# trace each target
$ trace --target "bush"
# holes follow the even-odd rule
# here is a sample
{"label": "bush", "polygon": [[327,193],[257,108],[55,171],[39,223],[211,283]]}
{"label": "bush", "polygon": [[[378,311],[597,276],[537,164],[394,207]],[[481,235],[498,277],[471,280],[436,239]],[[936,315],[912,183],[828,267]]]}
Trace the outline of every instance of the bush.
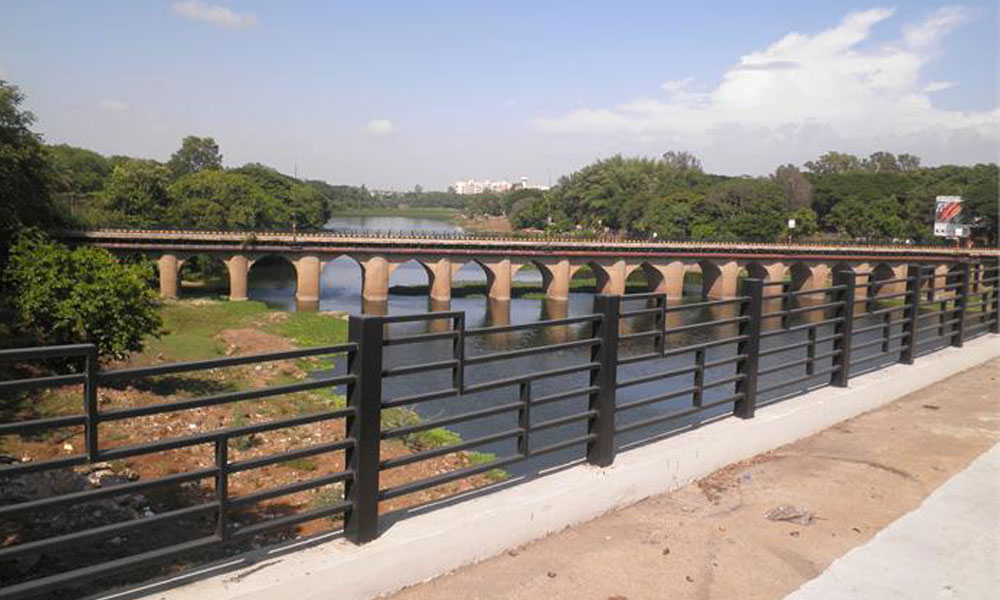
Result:
{"label": "bush", "polygon": [[40,344],[94,343],[102,357],[123,359],[131,352],[142,350],[144,337],[160,333],[162,323],[156,309],[156,295],[147,283],[152,277],[151,267],[147,262],[127,264],[119,263],[105,250],[93,247],[68,248],[39,233],[22,233],[11,248],[5,276],[7,288],[11,291],[10,305],[14,315],[14,327],[18,333]]}

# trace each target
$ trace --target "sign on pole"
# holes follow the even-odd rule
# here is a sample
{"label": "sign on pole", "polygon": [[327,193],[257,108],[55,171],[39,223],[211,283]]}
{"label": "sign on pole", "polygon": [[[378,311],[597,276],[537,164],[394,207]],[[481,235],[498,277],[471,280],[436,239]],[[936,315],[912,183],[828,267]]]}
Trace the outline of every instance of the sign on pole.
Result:
{"label": "sign on pole", "polygon": [[959,196],[937,196],[936,200],[934,230],[934,235],[939,237],[958,238],[969,236],[970,228],[961,224],[962,198]]}

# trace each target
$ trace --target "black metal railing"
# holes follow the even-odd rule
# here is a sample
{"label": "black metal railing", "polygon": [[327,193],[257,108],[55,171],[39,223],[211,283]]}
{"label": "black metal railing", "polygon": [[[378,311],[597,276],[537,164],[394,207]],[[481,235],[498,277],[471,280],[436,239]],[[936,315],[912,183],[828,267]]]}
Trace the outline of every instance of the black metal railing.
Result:
{"label": "black metal railing", "polygon": [[[919,265],[908,266],[904,276],[874,280],[874,275],[835,271],[831,285],[817,288],[745,278],[736,298],[677,304],[656,293],[595,297],[592,313],[530,323],[470,328],[459,310],[400,316],[351,316],[348,344],[108,371],[99,370],[94,345],[0,350],[0,361],[23,363],[57,358],[80,361],[78,372],[0,381],[0,395],[82,383],[80,412],[0,423],[0,435],[31,436],[50,429],[82,427],[84,444],[82,453],[0,466],[0,485],[27,475],[198,446],[210,447],[213,461],[156,478],[38,498],[0,506],[0,521],[29,518],[44,511],[162,487],[211,483],[211,498],[145,518],[111,523],[0,547],[0,569],[20,559],[142,531],[149,527],[201,517],[211,526],[207,534],[106,561],[96,554],[94,564],[2,586],[0,598],[26,597],[201,551],[320,518],[342,515],[344,534],[358,544],[377,538],[386,506],[465,479],[554,457],[561,463],[580,459],[599,467],[614,463],[616,452],[634,441],[661,436],[729,415],[752,419],[757,407],[824,385],[846,386],[851,376],[896,362],[912,363],[915,357],[990,332],[999,333],[998,270],[996,262],[964,262],[946,272]],[[237,390],[161,403],[105,409],[98,403],[102,388],[140,379],[260,363],[334,355],[346,357],[346,372],[259,389]],[[346,390],[346,406],[264,422],[153,440],[137,445],[109,446],[98,433],[132,419],[334,387]],[[230,442],[241,436],[342,419],[344,436],[288,451],[234,461],[229,455]],[[234,497],[228,486],[234,474],[328,453],[343,453],[343,470]],[[243,525],[232,518],[261,501],[339,483],[345,487],[339,502]],[[473,427],[473,433],[443,445],[413,448],[406,454],[384,456],[383,443],[436,430]],[[560,332],[544,343],[497,350],[476,342],[514,334],[536,336],[539,331]],[[417,344],[428,349],[420,362],[396,364],[391,349]],[[491,448],[480,460],[440,468],[441,457]],[[387,392],[393,381],[417,377],[429,383],[402,395]],[[390,424],[386,411],[408,409],[425,418]],[[499,364],[515,374],[496,377]],[[434,498],[457,492],[443,487]]]}

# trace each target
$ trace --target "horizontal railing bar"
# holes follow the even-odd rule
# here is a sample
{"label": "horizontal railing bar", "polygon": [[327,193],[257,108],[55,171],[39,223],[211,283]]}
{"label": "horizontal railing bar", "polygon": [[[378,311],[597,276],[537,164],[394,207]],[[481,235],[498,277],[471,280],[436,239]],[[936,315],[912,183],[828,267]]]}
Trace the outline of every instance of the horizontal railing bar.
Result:
{"label": "horizontal railing bar", "polygon": [[532,381],[540,379],[565,375],[585,371],[592,371],[600,368],[600,364],[595,362],[591,362],[570,366],[553,369],[480,383],[473,385],[467,385],[463,391],[467,394],[475,393],[512,385],[517,385],[523,382]]}
{"label": "horizontal railing bar", "polygon": [[300,382],[266,388],[259,388],[229,392],[163,404],[157,404],[138,407],[111,410],[100,413],[98,417],[100,422],[107,422],[173,412],[190,409],[272,397],[276,396],[353,383],[355,379],[355,375],[344,375],[331,378],[305,380]]}
{"label": "horizontal railing bar", "polygon": [[746,378],[746,374],[742,373],[736,373],[736,374],[723,378],[703,383],[701,387],[701,391],[740,381]]}
{"label": "horizontal railing bar", "polygon": [[493,469],[500,468],[509,464],[523,460],[524,456],[519,453],[502,458],[496,459],[490,462],[461,469],[393,487],[380,490],[379,495],[379,500],[387,500],[417,492],[440,485],[489,471]]}
{"label": "horizontal railing bar", "polygon": [[534,424],[530,428],[531,432],[541,431],[561,426],[578,422],[585,419],[589,420],[598,417],[598,410],[588,410],[583,412],[561,417],[551,419]]}
{"label": "horizontal railing bar", "polygon": [[219,544],[223,541],[218,536],[212,535],[154,550],[121,558],[92,566],[84,567],[11,586],[0,588],[0,598],[22,598],[43,593],[81,581],[95,579],[140,566],[164,561],[174,557],[195,552]]}
{"label": "horizontal railing bar", "polygon": [[[886,328],[888,324],[882,323],[879,324],[871,325],[859,328],[854,328],[853,333],[855,336],[872,331],[881,330]],[[902,321],[894,321],[889,324],[890,327],[896,325],[900,325]]]}
{"label": "horizontal railing bar", "polygon": [[32,461],[19,463],[0,467],[0,477],[6,477],[17,476],[37,472],[62,468],[69,468],[85,464],[89,461],[86,454],[76,454],[37,462]]}
{"label": "horizontal railing bar", "polygon": [[[758,394],[761,394],[799,383],[838,371],[841,367],[838,365],[834,365],[834,366],[815,371],[813,374],[808,374],[794,379],[781,382],[760,388],[758,388]],[[828,383],[824,383],[820,388],[830,384]]]}
{"label": "horizontal railing bar", "polygon": [[866,283],[858,283],[856,287],[869,287],[880,286],[888,284],[901,283],[912,281],[913,277],[903,277],[901,278],[896,278],[876,280],[869,279]]}
{"label": "horizontal railing bar", "polygon": [[403,323],[407,322],[420,321],[446,320],[464,316],[464,311],[437,311],[439,312],[418,313],[403,315],[396,315],[380,317],[383,322],[387,324]]}
{"label": "horizontal railing bar", "polygon": [[583,443],[588,443],[597,438],[596,434],[584,434],[584,435],[543,446],[536,449],[530,450],[529,455],[533,457],[557,451],[565,448]]}
{"label": "horizontal railing bar", "polygon": [[672,312],[725,305],[744,302],[749,299],[744,296],[739,297],[729,298],[723,299],[711,300],[693,303],[669,305],[664,307],[664,312]]}
{"label": "horizontal railing bar", "polygon": [[794,308],[784,311],[788,316],[792,316],[798,314],[822,310],[844,306],[844,301],[836,301],[838,302],[833,302],[818,304],[811,306],[800,307]]}
{"label": "horizontal railing bar", "polygon": [[715,346],[733,343],[738,343],[747,339],[747,335],[740,335],[718,340],[714,340],[686,346],[679,348],[673,348],[667,349],[662,353],[662,357],[668,357],[702,349],[707,349]]}
{"label": "horizontal railing bar", "polygon": [[748,358],[748,354],[739,354],[732,356],[705,362],[703,368],[706,370],[740,361]]}
{"label": "horizontal railing bar", "polygon": [[213,467],[168,475],[154,479],[137,481],[107,487],[86,490],[42,498],[11,505],[0,506],[0,517],[9,518],[27,511],[46,509],[71,504],[81,504],[112,496],[137,493],[144,490],[166,485],[185,483],[191,481],[195,481],[215,476],[219,470]]}
{"label": "horizontal railing bar", "polygon": [[[835,340],[841,338],[842,334],[837,333],[817,338],[814,340],[805,340],[762,350],[758,354],[762,357],[780,353],[799,348],[815,344],[819,344]],[[884,327],[881,324],[878,328]],[[858,333],[859,329],[854,332]]]}
{"label": "horizontal railing bar", "polygon": [[507,360],[515,358],[549,352],[554,352],[562,350],[574,348],[595,346],[600,344],[600,339],[596,338],[586,338],[588,339],[579,340],[513,350],[480,355],[465,358],[466,366],[501,360]]}
{"label": "horizontal railing bar", "polygon": [[946,309],[923,313],[917,314],[917,320],[938,317],[948,314],[955,313],[962,309],[958,307],[956,307]]}
{"label": "horizontal railing bar", "polygon": [[761,339],[791,332],[807,330],[811,328],[817,328],[821,326],[838,323],[842,321],[840,317],[802,324],[786,328],[767,331],[760,334]]}
{"label": "horizontal railing bar", "polygon": [[561,400],[567,399],[572,397],[595,393],[600,390],[600,386],[589,386],[568,390],[547,395],[543,395],[532,399],[531,404],[533,406],[543,405]]}
{"label": "horizontal railing bar", "polygon": [[854,317],[857,319],[867,317],[879,316],[883,314],[908,310],[906,309],[912,308],[912,304],[907,303],[899,306],[886,307],[868,312],[860,312]]}
{"label": "horizontal railing bar", "polygon": [[[934,323],[915,329],[915,333],[918,334],[929,331],[938,330],[942,328],[946,328],[959,322],[959,318],[953,318],[938,323]],[[942,339],[952,337],[955,333],[949,329],[942,335],[932,337],[931,339],[936,338]]]}
{"label": "horizontal railing bar", "polygon": [[478,328],[466,329],[465,332],[466,336],[488,335],[544,327],[569,325],[574,324],[597,321],[601,320],[602,316],[597,313],[588,315],[555,319],[519,324],[494,326]]}
{"label": "horizontal railing bar", "polygon": [[421,363],[384,369],[382,371],[382,377],[388,377],[399,376],[429,371],[451,369],[459,365],[460,361],[456,359],[450,359],[442,361],[425,363]]}
{"label": "horizontal railing bar", "polygon": [[696,365],[692,366],[684,367],[670,370],[636,377],[622,381],[617,383],[617,389],[633,386],[692,373],[696,372],[700,368]]}
{"label": "horizontal railing bar", "polygon": [[458,395],[459,391],[457,388],[450,388],[406,396],[388,400],[383,400],[382,404],[382,408],[390,408],[418,403],[420,402],[429,401],[450,397]]}
{"label": "horizontal railing bar", "polygon": [[620,366],[648,360],[663,358],[663,355],[659,352],[653,351],[640,354],[627,356],[618,358],[616,365]]}
{"label": "horizontal railing bar", "polygon": [[380,462],[380,469],[386,470],[399,467],[464,450],[486,444],[520,436],[525,432],[520,428],[515,428],[506,431],[482,436],[446,446],[429,449],[398,457],[386,459]]}
{"label": "horizontal railing bar", "polygon": [[70,415],[66,416],[56,417],[26,421],[10,422],[0,424],[0,436],[5,435],[17,434],[21,435],[42,429],[50,429],[84,425],[86,421],[85,415]]}
{"label": "horizontal railing bar", "polygon": [[658,314],[663,310],[659,307],[655,307],[656,308],[636,309],[637,310],[623,311],[618,315],[622,318],[629,318],[651,314]]}
{"label": "horizontal railing bar", "polygon": [[181,372],[200,371],[215,368],[220,368],[260,362],[268,362],[315,356],[345,353],[357,350],[357,345],[353,343],[297,349],[276,352],[260,353],[195,361],[175,362],[152,366],[113,370],[99,372],[98,377],[101,382],[119,381],[125,379],[134,379]]}
{"label": "horizontal railing bar", "polygon": [[393,346],[416,343],[422,343],[439,340],[449,339],[453,339],[459,336],[460,332],[456,329],[443,332],[427,333],[399,336],[383,339],[383,346]]}
{"label": "horizontal railing bar", "polygon": [[666,335],[674,334],[692,330],[738,323],[749,320],[749,317],[742,315],[740,316],[690,324],[666,329]]}
{"label": "horizontal railing bar", "polygon": [[636,293],[626,293],[621,296],[622,301],[639,300],[645,300],[659,298],[666,298],[666,294],[663,292],[640,292]]}
{"label": "horizontal railing bar", "polygon": [[217,501],[199,505],[186,507],[145,517],[126,520],[98,527],[33,541],[0,548],[0,560],[9,560],[20,556],[34,554],[59,547],[69,546],[107,537],[116,536],[130,531],[176,519],[190,517],[218,510],[220,505]]}
{"label": "horizontal railing bar", "polygon": [[272,488],[240,496],[231,497],[226,501],[230,506],[237,507],[252,505],[262,501],[328,485],[344,481],[353,477],[354,473],[350,470],[344,470],[324,476]]}
{"label": "horizontal railing bar", "polygon": [[841,354],[841,350],[834,350],[824,353],[818,354],[810,358],[808,357],[786,362],[759,370],[757,375],[761,376],[769,374],[810,363],[814,363],[824,359]]}
{"label": "horizontal railing bar", "polygon": [[[859,344],[852,345],[852,350],[859,350],[868,347],[882,344],[906,337],[909,334],[906,332],[898,332],[886,337],[882,337]],[[895,351],[889,351],[894,353]]]}
{"label": "horizontal railing bar", "polygon": [[763,298],[763,300],[781,298],[790,298],[841,291],[847,288],[843,285],[820,288],[806,289],[795,290],[767,296]]}
{"label": "horizontal railing bar", "polygon": [[290,527],[305,522],[329,517],[346,512],[352,508],[352,503],[348,501],[343,501],[334,505],[310,510],[302,513],[273,518],[260,522],[233,529],[230,535],[235,539],[253,536],[272,529]]}
{"label": "horizontal railing bar", "polygon": [[664,331],[654,330],[638,332],[619,335],[619,341],[624,341],[652,337],[657,338],[664,335]]}
{"label": "horizontal railing bar", "polygon": [[[873,296],[868,297],[865,301],[884,301],[909,296],[912,292],[907,292],[899,292],[888,294],[877,294]],[[860,298],[857,300],[861,300]]]}
{"label": "horizontal railing bar", "polygon": [[354,438],[347,438],[339,441],[297,449],[278,454],[232,462],[227,465],[227,470],[230,474],[286,462],[292,460],[343,450],[356,446]]}
{"label": "horizontal railing bar", "polygon": [[615,433],[623,433],[634,430],[705,411],[716,406],[732,402],[740,398],[744,395],[740,393],[705,404],[701,406],[693,406],[648,418],[619,427],[615,429]]}
{"label": "horizontal railing bar", "polygon": [[43,388],[50,388],[83,383],[86,379],[86,375],[82,373],[69,374],[49,376],[25,379],[13,380],[0,382],[0,394],[5,393]]}
{"label": "horizontal railing bar", "polygon": [[92,344],[71,344],[65,345],[37,347],[17,348],[6,349],[0,350],[0,362],[29,360],[58,357],[79,356],[83,356],[90,352],[96,352],[96,347]]}
{"label": "horizontal railing bar", "polygon": [[616,414],[619,412],[628,410],[651,404],[668,400],[689,394],[696,393],[699,389],[698,385],[689,387],[662,394],[658,394],[616,405],[615,410]]}
{"label": "horizontal railing bar", "polygon": [[239,437],[252,434],[298,426],[349,416],[355,413],[354,406],[341,409],[300,416],[282,420],[238,427],[227,428],[195,435],[179,437],[150,443],[125,446],[102,450],[97,454],[101,460],[111,460],[201,444],[212,443],[218,440]]}
{"label": "horizontal railing bar", "polygon": [[519,400],[496,406],[470,411],[456,415],[440,418],[411,425],[387,429],[380,432],[380,439],[391,439],[453,424],[500,414],[521,408],[523,405]]}

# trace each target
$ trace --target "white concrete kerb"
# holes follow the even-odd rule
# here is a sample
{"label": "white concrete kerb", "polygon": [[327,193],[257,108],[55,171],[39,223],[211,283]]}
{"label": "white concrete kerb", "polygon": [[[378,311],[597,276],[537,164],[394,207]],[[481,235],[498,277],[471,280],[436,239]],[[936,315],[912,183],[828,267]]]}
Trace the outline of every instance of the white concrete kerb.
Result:
{"label": "white concrete kerb", "polygon": [[917,359],[915,366],[896,365],[852,379],[848,388],[827,387],[759,409],[753,420],[725,419],[676,436],[620,453],[613,466],[603,469],[580,465],[399,521],[372,543],[357,547],[340,539],[273,557],[244,568],[206,577],[182,586],[127,596],[161,600],[272,600],[276,598],[358,600],[377,597],[495,555],[569,526],[658,494],[664,494],[727,465],[792,442],[888,403],[1000,355],[1000,336],[988,335],[967,342],[963,348],[948,348]]}

